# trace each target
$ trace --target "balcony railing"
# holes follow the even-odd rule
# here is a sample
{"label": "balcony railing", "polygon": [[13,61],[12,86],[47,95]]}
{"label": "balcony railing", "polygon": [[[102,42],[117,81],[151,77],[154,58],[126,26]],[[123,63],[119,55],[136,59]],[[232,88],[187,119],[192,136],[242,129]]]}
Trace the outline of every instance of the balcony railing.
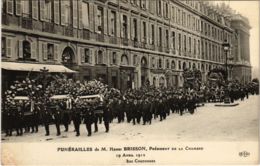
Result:
{"label": "balcony railing", "polygon": [[127,38],[123,38],[122,40],[122,44],[126,46],[128,46],[129,45],[128,40]]}
{"label": "balcony railing", "polygon": [[112,37],[109,38],[109,42],[112,44],[117,44],[117,38],[112,36]]}
{"label": "balcony railing", "polygon": [[104,34],[96,34],[96,41],[102,42],[106,41],[105,40]]}
{"label": "balcony railing", "polygon": [[68,36],[73,37],[73,27],[71,26],[66,27],[65,25],[64,30],[64,35]]}
{"label": "balcony railing", "polygon": [[33,28],[32,25],[32,18],[22,17],[22,28],[28,29],[32,29]]}
{"label": "balcony railing", "polygon": [[85,29],[83,31],[83,39],[89,40],[90,38],[90,31]]}
{"label": "balcony railing", "polygon": [[55,33],[54,23],[48,22],[43,22],[43,32]]}

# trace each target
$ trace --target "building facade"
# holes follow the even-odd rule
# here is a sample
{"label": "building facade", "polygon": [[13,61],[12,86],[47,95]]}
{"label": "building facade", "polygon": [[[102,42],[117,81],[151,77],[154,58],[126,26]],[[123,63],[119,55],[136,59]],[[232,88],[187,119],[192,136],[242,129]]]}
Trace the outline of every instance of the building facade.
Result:
{"label": "building facade", "polygon": [[[237,66],[231,70],[236,71],[244,70],[247,81],[251,74],[249,52],[245,52],[240,46],[244,42],[249,45],[248,25],[245,32],[238,26],[217,7],[201,1],[157,0],[61,0],[2,0],[2,61],[11,61],[23,63],[48,64],[61,64],[77,71],[76,77],[82,80],[101,79],[112,87],[123,89],[139,87],[148,82],[152,85],[161,86],[159,85],[178,87],[183,85],[183,72],[184,68],[197,69],[202,71],[204,81],[206,81],[207,74],[212,68],[221,67],[225,64],[225,56],[222,45],[226,39],[230,44],[235,41],[238,45]],[[241,30],[240,40],[234,40],[234,33]],[[229,51],[227,56],[231,57],[234,51]],[[239,62],[243,59],[243,65]]]}

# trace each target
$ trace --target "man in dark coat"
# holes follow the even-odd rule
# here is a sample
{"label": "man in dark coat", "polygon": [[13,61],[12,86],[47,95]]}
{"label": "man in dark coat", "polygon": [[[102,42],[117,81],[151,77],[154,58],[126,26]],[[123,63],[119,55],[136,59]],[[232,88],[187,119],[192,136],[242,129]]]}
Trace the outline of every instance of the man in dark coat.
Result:
{"label": "man in dark coat", "polygon": [[105,108],[104,106],[103,118],[106,131],[107,132],[109,132],[109,128],[110,118],[109,118],[112,106],[112,103],[108,103],[106,106]]}
{"label": "man in dark coat", "polygon": [[158,111],[160,116],[160,120],[161,122],[164,118],[164,116],[165,106],[162,99],[161,97],[159,100],[158,107]]}
{"label": "man in dark coat", "polygon": [[52,120],[52,116],[49,110],[50,110],[52,109],[50,105],[48,104],[47,108],[46,106],[43,106],[42,118],[46,133],[45,136],[49,136],[50,132],[49,129],[49,125]]}
{"label": "man in dark coat", "polygon": [[134,99],[134,103],[133,103],[131,112],[132,116],[133,124],[134,126],[136,123],[137,115],[137,111],[139,108],[138,109],[138,104],[136,99]]}
{"label": "man in dark coat", "polygon": [[76,136],[79,136],[80,134],[80,130],[81,118],[81,114],[82,108],[79,106],[76,107],[75,104],[72,109],[72,118],[74,126],[76,132]]}
{"label": "man in dark coat", "polygon": [[17,136],[22,136],[23,134],[23,127],[24,117],[24,113],[23,106],[21,105],[19,105],[16,111],[15,116],[15,121],[12,123],[15,123],[16,128]]}
{"label": "man in dark coat", "polygon": [[56,128],[57,132],[57,136],[59,136],[61,134],[60,130],[60,126],[63,118],[63,114],[59,105],[57,104],[56,103],[54,110],[53,108],[53,113],[54,121]]}
{"label": "man in dark coat", "polygon": [[86,125],[87,130],[88,134],[88,136],[91,136],[92,132],[91,126],[93,122],[94,116],[93,108],[92,110],[91,107],[89,105],[85,105],[87,106],[84,106],[84,122]]}

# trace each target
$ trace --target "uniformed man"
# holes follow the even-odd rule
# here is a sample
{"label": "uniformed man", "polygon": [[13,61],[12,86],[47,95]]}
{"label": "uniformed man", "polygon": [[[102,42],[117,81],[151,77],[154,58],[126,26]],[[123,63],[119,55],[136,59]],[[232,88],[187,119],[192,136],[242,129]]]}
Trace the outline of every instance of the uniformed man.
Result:
{"label": "uniformed man", "polygon": [[16,111],[15,118],[15,119],[14,123],[16,124],[16,128],[17,136],[22,136],[23,134],[23,130],[24,114],[23,105],[20,101]]}
{"label": "uniformed man", "polygon": [[57,132],[57,136],[59,136],[61,134],[60,130],[60,126],[63,118],[63,114],[59,105],[60,104],[56,104],[54,110],[53,108],[53,113],[54,121],[56,128]]}
{"label": "uniformed man", "polygon": [[134,125],[136,124],[137,114],[137,110],[139,109],[138,106],[137,99],[134,99],[134,101],[132,107],[131,113],[133,122],[133,126]]}
{"label": "uniformed man", "polygon": [[72,106],[72,113],[71,111],[72,115],[72,118],[74,126],[76,132],[76,136],[80,136],[80,129],[81,119],[82,105],[76,105],[76,104]]}
{"label": "uniformed man", "polygon": [[94,117],[94,113],[89,104],[85,104],[84,107],[84,123],[85,123],[88,134],[88,136],[91,136],[92,134],[92,130],[91,126],[93,122]]}
{"label": "uniformed man", "polygon": [[49,136],[50,135],[49,126],[49,125],[52,120],[51,112],[48,110],[51,110],[52,109],[48,103],[48,106],[43,106],[42,118],[46,133],[45,136]]}
{"label": "uniformed man", "polygon": [[40,108],[38,104],[36,105],[34,105],[32,112],[32,123],[31,127],[32,129],[32,133],[36,132],[37,134],[38,130],[38,126],[40,119],[39,117],[40,115],[39,116]]}

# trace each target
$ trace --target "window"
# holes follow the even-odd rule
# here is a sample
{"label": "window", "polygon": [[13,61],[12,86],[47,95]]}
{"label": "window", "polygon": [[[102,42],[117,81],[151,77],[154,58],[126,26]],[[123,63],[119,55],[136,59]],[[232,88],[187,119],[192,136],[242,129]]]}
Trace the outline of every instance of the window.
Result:
{"label": "window", "polygon": [[128,59],[127,55],[123,54],[121,58],[121,65],[128,65]]}
{"label": "window", "polygon": [[134,18],[133,21],[134,35],[134,41],[137,41],[138,37],[137,28],[137,19]]}
{"label": "window", "polygon": [[200,40],[198,40],[198,56],[200,53]]}
{"label": "window", "polygon": [[158,68],[162,68],[162,60],[161,57],[158,61]]}
{"label": "window", "polygon": [[179,70],[183,69],[181,68],[182,64],[181,66],[181,61],[178,61],[178,66]]}
{"label": "window", "polygon": [[71,10],[71,6],[70,1],[65,1],[61,2],[65,4],[64,5],[65,10],[64,8],[65,18],[65,25],[70,25],[72,23],[71,14],[72,16]]}
{"label": "window", "polygon": [[143,22],[143,42],[146,42],[147,37],[146,34],[146,22]]}
{"label": "window", "polygon": [[152,57],[152,67],[155,68],[156,62],[155,63],[155,59],[156,58]]}
{"label": "window", "polygon": [[159,27],[159,37],[158,46],[162,46],[162,29],[163,28]]}
{"label": "window", "polygon": [[103,27],[104,23],[103,20],[104,22],[103,13],[103,8],[99,7],[98,6],[97,15],[97,20],[98,18],[97,23],[97,28],[98,26],[97,33],[101,34],[102,32],[103,34]]}
{"label": "window", "polygon": [[169,31],[167,29],[165,32],[166,44],[166,48],[169,48]]}
{"label": "window", "polygon": [[179,34],[179,42],[178,42],[179,54],[181,51],[181,44],[182,46],[181,34]]}
{"label": "window", "polygon": [[1,48],[2,57],[6,57],[7,54],[6,53],[7,48],[6,45],[6,38],[4,37],[3,36],[1,42],[2,50]]}
{"label": "window", "polygon": [[196,44],[196,42],[197,44],[196,39],[194,39],[194,43],[192,44],[194,44],[193,49],[195,55],[196,53],[196,46],[197,48]]}
{"label": "window", "polygon": [[184,44],[184,50],[186,53],[187,49],[187,44],[186,39],[186,35],[184,35],[184,42],[183,40]]}
{"label": "window", "polygon": [[191,53],[191,46],[192,48],[191,43],[191,37],[189,37],[189,53]]}
{"label": "window", "polygon": [[113,52],[112,55],[112,64],[116,64],[117,62],[117,56],[116,52]]}
{"label": "window", "polygon": [[47,59],[49,60],[53,60],[54,58],[54,45],[53,44],[49,44],[48,42],[47,47]]}
{"label": "window", "polygon": [[158,13],[160,16],[162,12],[161,7],[162,9],[162,4],[161,0],[159,0],[158,3]]}
{"label": "window", "polygon": [[176,61],[172,60],[171,65],[171,69],[175,69],[175,62]]}
{"label": "window", "polygon": [[103,53],[100,49],[98,52],[97,63],[99,64],[103,64]]}
{"label": "window", "polygon": [[114,36],[115,36],[116,32],[116,12],[115,11],[111,11],[111,17],[110,21],[111,31],[111,35]]}
{"label": "window", "polygon": [[154,32],[155,33],[154,29],[154,25],[152,23],[151,28],[151,34],[152,32],[151,37],[151,41],[152,39],[151,44],[154,44],[155,36]]}
{"label": "window", "polygon": [[28,0],[23,0],[22,3],[23,14],[22,12],[23,17],[29,17],[30,15],[30,1]]}
{"label": "window", "polygon": [[172,19],[174,23],[175,21],[175,7],[172,7]]}
{"label": "window", "polygon": [[90,63],[90,50],[86,48],[85,50],[84,48],[84,55],[85,53],[84,59],[85,63]]}
{"label": "window", "polygon": [[123,30],[122,28],[123,32],[123,38],[127,39],[127,24],[128,26],[127,20],[127,16],[125,15],[123,15]]}
{"label": "window", "polygon": [[134,55],[133,60],[133,64],[136,65],[137,65],[137,55]]}
{"label": "window", "polygon": [[146,9],[146,0],[140,0],[141,2],[141,7],[144,9]]}
{"label": "window", "polygon": [[82,2],[82,11],[85,11],[83,12],[82,13],[82,20],[83,28],[84,28],[88,29],[89,27],[89,4],[86,2]]}
{"label": "window", "polygon": [[172,32],[172,46],[174,51],[176,49],[175,42],[176,38],[175,40],[175,32]]}
{"label": "window", "polygon": [[31,59],[31,46],[30,42],[26,41],[23,41],[23,59]]}
{"label": "window", "polygon": [[169,12],[168,7],[168,3],[166,3],[166,7],[165,12],[166,10],[166,18],[169,18]]}

